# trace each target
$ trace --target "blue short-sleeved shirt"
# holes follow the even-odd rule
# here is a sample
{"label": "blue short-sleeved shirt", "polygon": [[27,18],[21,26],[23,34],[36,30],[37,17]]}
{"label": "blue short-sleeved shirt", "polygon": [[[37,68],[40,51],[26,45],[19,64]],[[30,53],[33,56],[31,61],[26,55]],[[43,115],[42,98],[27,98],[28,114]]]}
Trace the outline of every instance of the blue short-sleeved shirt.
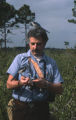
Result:
{"label": "blue short-sleeved shirt", "polygon": [[[31,62],[30,64],[28,58],[30,57],[35,61],[37,62],[40,68],[44,75],[47,81],[48,80],[50,82],[55,83],[59,83],[63,82],[63,80],[60,74],[57,66],[55,61],[51,58],[47,56],[44,53],[43,55],[39,62],[36,59],[31,53],[30,49],[27,53],[18,54],[15,58],[10,66],[7,71],[7,73],[12,75],[12,76],[16,78],[16,76],[19,81],[21,76],[22,75],[26,77],[29,77],[30,75],[31,80],[34,79],[38,78],[38,76],[36,72],[34,67],[33,66]],[[47,90],[40,90],[40,88],[34,87],[33,86],[33,90],[32,88],[31,90],[29,86],[23,86],[15,89],[13,89],[13,93],[12,94],[13,98],[18,99],[21,101],[27,102],[38,101],[46,101],[48,99],[49,93],[48,94]],[[23,72],[21,73],[23,74],[18,74],[19,70],[24,69],[25,67],[25,71]],[[46,67],[45,65],[46,62]]]}

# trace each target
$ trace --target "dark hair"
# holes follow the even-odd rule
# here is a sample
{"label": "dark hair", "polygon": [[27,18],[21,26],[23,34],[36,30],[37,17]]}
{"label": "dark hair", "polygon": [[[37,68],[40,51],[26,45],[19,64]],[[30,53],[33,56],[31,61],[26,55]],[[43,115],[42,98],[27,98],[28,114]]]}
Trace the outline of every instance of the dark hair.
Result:
{"label": "dark hair", "polygon": [[34,28],[36,29],[32,29],[28,32],[28,36],[27,34],[28,39],[31,37],[33,37],[37,39],[43,38],[42,39],[43,42],[44,40],[45,44],[48,40],[48,37],[45,30],[41,28]]}

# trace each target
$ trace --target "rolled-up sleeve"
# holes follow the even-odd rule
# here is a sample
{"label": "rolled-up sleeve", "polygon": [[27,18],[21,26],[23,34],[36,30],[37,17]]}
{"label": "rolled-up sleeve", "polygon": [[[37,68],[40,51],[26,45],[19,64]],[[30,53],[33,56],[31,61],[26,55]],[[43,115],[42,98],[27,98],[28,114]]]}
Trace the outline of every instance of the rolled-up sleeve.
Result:
{"label": "rolled-up sleeve", "polygon": [[14,78],[16,76],[19,70],[20,66],[20,61],[21,63],[20,58],[18,54],[14,59],[12,63],[8,69],[6,73],[11,74]]}
{"label": "rolled-up sleeve", "polygon": [[53,83],[63,83],[64,81],[62,78],[62,77],[58,69],[56,62],[54,60],[53,67]]}

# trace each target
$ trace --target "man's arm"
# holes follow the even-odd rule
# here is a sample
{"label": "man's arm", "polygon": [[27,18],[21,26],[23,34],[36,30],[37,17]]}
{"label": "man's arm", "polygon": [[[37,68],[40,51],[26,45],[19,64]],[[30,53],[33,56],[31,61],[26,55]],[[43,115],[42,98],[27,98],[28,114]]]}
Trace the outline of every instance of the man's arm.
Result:
{"label": "man's arm", "polygon": [[56,94],[61,94],[63,91],[62,83],[55,83],[47,82],[47,91],[48,89],[51,93],[51,91],[55,93]]}
{"label": "man's arm", "polygon": [[11,89],[16,88],[21,86],[26,85],[28,84],[29,78],[26,78],[23,76],[22,75],[20,80],[16,80],[11,74],[10,76],[9,74],[8,79],[6,84],[8,89]]}
{"label": "man's arm", "polygon": [[43,79],[39,79],[41,78],[34,80],[33,81],[38,87],[47,89],[48,91],[56,94],[61,94],[63,90],[62,83],[56,83],[48,82],[47,80]]}

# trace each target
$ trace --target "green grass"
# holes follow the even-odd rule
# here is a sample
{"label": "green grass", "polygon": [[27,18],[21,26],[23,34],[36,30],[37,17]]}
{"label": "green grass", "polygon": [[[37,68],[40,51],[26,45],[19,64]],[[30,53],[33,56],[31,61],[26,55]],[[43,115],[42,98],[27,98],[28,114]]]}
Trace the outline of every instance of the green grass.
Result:
{"label": "green grass", "polygon": [[[62,50],[50,49],[46,49],[45,52],[46,54],[56,60],[56,62],[58,66],[60,72],[64,80],[63,88],[64,88],[63,94],[59,96],[56,96],[55,100],[54,102],[49,104],[50,108],[50,111],[52,115],[56,117],[56,120],[69,120],[76,119],[76,69],[75,71],[74,66],[76,66],[76,50]],[[0,50],[0,120],[8,120],[7,118],[7,114],[6,110],[7,104],[11,96],[11,90],[7,90],[6,85],[7,77],[6,72],[8,68],[15,56],[19,53],[24,52],[24,50],[8,49],[6,50],[2,49],[4,50]]]}

